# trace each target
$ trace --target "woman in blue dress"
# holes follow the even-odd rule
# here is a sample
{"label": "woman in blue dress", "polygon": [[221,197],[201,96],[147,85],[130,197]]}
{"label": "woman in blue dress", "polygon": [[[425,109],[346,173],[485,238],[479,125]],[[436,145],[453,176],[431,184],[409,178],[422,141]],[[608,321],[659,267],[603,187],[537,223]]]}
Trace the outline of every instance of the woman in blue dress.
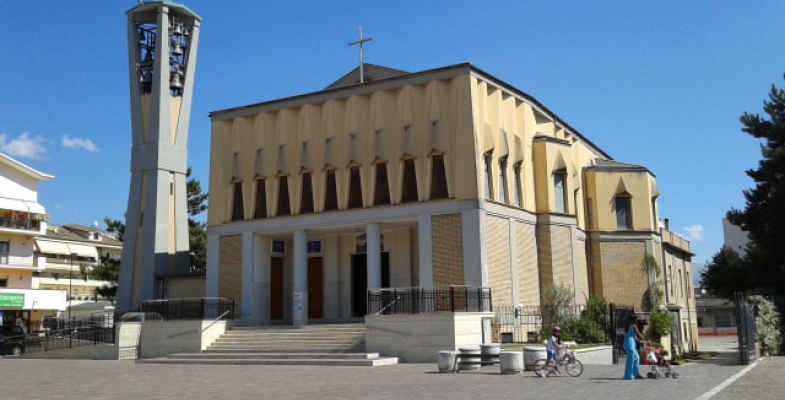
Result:
{"label": "woman in blue dress", "polygon": [[624,375],[624,379],[643,379],[639,372],[638,367],[640,361],[640,357],[637,348],[637,341],[646,342],[646,338],[641,334],[637,326],[635,318],[631,318],[629,322],[629,326],[624,338],[623,347],[627,354]]}

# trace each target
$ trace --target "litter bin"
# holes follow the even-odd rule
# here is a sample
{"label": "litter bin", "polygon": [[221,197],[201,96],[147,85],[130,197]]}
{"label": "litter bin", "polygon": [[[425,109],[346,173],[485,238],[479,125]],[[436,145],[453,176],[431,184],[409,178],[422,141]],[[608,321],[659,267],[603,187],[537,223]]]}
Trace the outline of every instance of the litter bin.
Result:
{"label": "litter bin", "polygon": [[456,356],[456,351],[439,351],[438,354],[438,360],[437,360],[439,372],[442,373],[453,372],[454,365]]}

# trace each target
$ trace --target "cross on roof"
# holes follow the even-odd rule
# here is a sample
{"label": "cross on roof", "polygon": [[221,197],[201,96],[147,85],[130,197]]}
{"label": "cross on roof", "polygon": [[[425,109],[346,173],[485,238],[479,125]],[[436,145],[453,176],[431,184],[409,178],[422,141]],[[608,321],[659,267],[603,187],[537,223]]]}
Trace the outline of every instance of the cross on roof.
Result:
{"label": "cross on roof", "polygon": [[347,45],[351,46],[355,45],[359,45],[359,49],[360,83],[364,83],[363,64],[363,43],[366,42],[371,41],[375,38],[372,37],[364,39],[363,40],[362,27],[359,27],[359,38],[357,41],[351,42]]}

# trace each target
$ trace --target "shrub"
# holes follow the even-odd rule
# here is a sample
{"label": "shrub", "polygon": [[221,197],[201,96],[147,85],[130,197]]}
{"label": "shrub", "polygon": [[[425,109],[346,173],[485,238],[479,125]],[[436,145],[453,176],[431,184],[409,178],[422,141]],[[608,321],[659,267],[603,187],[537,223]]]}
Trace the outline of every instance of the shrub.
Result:
{"label": "shrub", "polygon": [[565,337],[565,333],[561,333],[564,340],[573,340],[579,343],[601,343],[605,342],[605,332],[602,326],[598,323],[587,318],[577,318],[573,317],[565,320],[562,330],[568,334],[569,338]]}

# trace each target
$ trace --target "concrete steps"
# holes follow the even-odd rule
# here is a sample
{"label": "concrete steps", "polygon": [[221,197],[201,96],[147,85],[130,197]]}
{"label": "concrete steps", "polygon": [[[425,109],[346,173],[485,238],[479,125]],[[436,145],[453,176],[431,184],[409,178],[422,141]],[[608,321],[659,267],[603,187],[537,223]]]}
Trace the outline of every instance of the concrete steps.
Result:
{"label": "concrete steps", "polygon": [[200,353],[171,354],[165,358],[138,360],[139,363],[173,364],[244,365],[331,365],[354,366],[377,366],[397,364],[397,357],[382,357],[377,353],[365,353],[365,329],[362,323],[350,324],[314,324],[301,327],[281,326],[247,327],[236,327],[228,331],[214,342],[211,346]]}

